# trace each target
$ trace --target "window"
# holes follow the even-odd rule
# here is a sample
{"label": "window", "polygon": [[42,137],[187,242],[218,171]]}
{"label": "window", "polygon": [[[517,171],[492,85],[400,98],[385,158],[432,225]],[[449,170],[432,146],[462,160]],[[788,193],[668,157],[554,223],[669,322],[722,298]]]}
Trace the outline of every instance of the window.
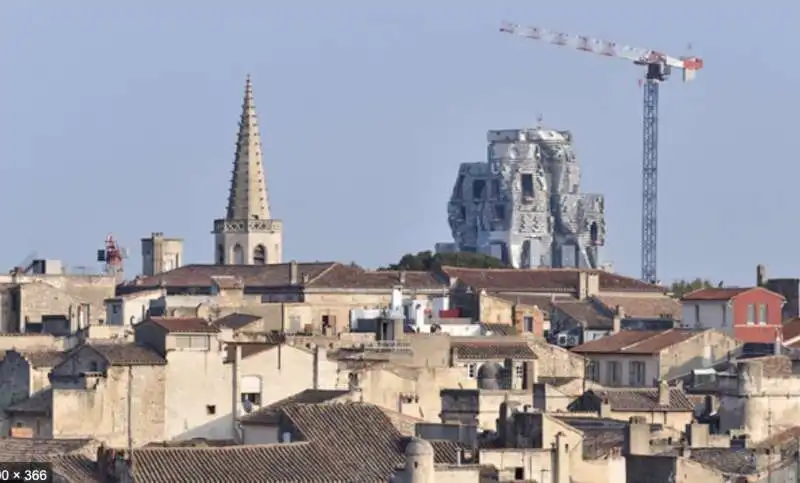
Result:
{"label": "window", "polygon": [[527,332],[534,332],[534,320],[533,316],[524,316],[523,319],[523,323],[524,331]]}
{"label": "window", "polygon": [[515,467],[514,470],[514,479],[517,480],[523,480],[525,479],[524,472],[524,467]]}
{"label": "window", "polygon": [[524,378],[525,370],[524,364],[519,364],[515,366],[515,376],[518,378]]}
{"label": "window", "polygon": [[246,402],[253,405],[260,406],[261,404],[261,394],[257,393],[242,393],[241,398],[242,404]]}
{"label": "window", "polygon": [[97,372],[99,371],[98,364],[96,361],[90,361],[89,364],[89,372]]}
{"label": "window", "polygon": [[728,308],[727,304],[723,304],[721,307],[722,313],[722,327],[727,327],[728,323],[727,319],[728,317]]}
{"label": "window", "polygon": [[695,304],[694,307],[694,313],[695,323],[698,325],[700,325],[700,306],[699,304]]}
{"label": "window", "polygon": [[753,304],[749,304],[748,306],[747,319],[747,325],[751,325],[755,323],[755,305]]}
{"label": "window", "polygon": [[586,367],[586,378],[592,381],[599,382],[599,364],[595,361],[589,361]]}
{"label": "window", "polygon": [[477,200],[483,199],[485,197],[486,185],[486,180],[473,180],[473,198]]}
{"label": "window", "polygon": [[119,309],[120,307],[116,304],[114,304],[111,306],[112,310],[112,314],[116,314],[115,315],[119,313]]}
{"label": "window", "polygon": [[206,405],[206,409],[207,415],[215,415],[216,413],[216,406],[214,405]]}
{"label": "window", "polygon": [[217,248],[217,264],[220,265],[224,265],[225,263],[225,249],[223,245],[218,245]]}
{"label": "window", "polygon": [[606,365],[607,373],[606,377],[608,384],[613,386],[620,385],[621,382],[620,365],[619,361],[607,361]]}
{"label": "window", "polygon": [[534,193],[534,189],[533,176],[532,174],[522,174],[521,177],[522,193],[524,197],[533,197]]}
{"label": "window", "polygon": [[461,206],[459,209],[460,217],[462,220],[466,220],[466,208],[465,206]]}
{"label": "window", "polygon": [[476,376],[476,364],[472,363],[474,364],[470,364],[467,366],[468,370],[468,376],[471,378],[475,378]]}
{"label": "window", "polygon": [[262,245],[257,245],[254,250],[254,264],[259,265],[266,264],[266,248]]}
{"label": "window", "polygon": [[631,361],[629,367],[629,385],[633,387],[640,387],[645,385],[645,363],[638,361]]}
{"label": "window", "polygon": [[243,247],[237,243],[233,248],[233,264],[238,265],[245,265],[245,253]]}
{"label": "window", "polygon": [[765,304],[759,304],[759,309],[758,322],[762,325],[766,325],[767,323],[767,305]]}

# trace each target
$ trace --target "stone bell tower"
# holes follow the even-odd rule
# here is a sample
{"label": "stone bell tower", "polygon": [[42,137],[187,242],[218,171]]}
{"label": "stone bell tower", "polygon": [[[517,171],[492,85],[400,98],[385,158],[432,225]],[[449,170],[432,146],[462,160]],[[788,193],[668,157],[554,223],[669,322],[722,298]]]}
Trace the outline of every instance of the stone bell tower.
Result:
{"label": "stone bell tower", "polygon": [[225,219],[214,219],[215,263],[222,265],[253,265],[282,263],[282,221],[271,218],[268,192],[266,184],[261,140],[255,106],[251,78],[247,75],[245,91],[227,207]]}

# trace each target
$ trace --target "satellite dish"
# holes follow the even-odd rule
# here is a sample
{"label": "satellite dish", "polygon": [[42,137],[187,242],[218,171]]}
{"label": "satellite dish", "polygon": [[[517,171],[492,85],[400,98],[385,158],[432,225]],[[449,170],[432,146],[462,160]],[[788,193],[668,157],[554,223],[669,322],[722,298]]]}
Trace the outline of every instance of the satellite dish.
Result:
{"label": "satellite dish", "polygon": [[243,409],[245,413],[250,413],[253,409],[253,403],[248,399],[243,399],[242,403]]}

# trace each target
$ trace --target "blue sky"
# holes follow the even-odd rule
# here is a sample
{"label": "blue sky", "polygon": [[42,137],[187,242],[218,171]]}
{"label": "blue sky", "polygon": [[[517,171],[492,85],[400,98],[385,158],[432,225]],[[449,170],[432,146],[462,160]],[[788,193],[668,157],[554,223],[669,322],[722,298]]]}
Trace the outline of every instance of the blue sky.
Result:
{"label": "blue sky", "polygon": [[213,258],[212,220],[224,213],[245,73],[252,73],[264,144],[273,215],[285,220],[285,259],[354,261],[372,267],[450,239],[445,207],[459,162],[483,160],[486,130],[532,126],[541,112],[548,127],[573,130],[585,191],[605,193],[609,229],[606,256],[622,274],[640,275],[641,70],[623,61],[597,57],[498,33],[501,20],[586,34],[682,56],[688,43],[707,64],[694,83],[668,82],[661,90],[659,276],[663,279],[704,276],[735,284],[753,284],[756,263],[767,263],[770,276],[798,276],[800,263],[794,249],[800,226],[792,224],[795,181],[800,173],[795,152],[800,75],[791,38],[800,7],[790,2],[493,1],[440,0],[435,2],[298,1],[43,2],[4,0],[0,5],[0,195],[2,224],[6,227],[0,262],[9,268],[32,253],[95,268],[94,255],[110,231],[131,251],[128,274],[139,273],[139,239],[154,230],[186,238],[186,260],[205,263]]}

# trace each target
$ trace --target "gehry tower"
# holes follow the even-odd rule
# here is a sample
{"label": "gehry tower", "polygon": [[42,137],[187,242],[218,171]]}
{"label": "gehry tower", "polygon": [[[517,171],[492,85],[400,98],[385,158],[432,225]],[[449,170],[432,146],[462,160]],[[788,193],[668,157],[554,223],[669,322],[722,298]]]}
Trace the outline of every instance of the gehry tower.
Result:
{"label": "gehry tower", "polygon": [[244,97],[232,173],[226,214],[225,219],[214,219],[215,264],[257,265],[282,263],[282,222],[271,218],[268,192],[266,184],[261,140],[255,106],[251,78],[247,75]]}

